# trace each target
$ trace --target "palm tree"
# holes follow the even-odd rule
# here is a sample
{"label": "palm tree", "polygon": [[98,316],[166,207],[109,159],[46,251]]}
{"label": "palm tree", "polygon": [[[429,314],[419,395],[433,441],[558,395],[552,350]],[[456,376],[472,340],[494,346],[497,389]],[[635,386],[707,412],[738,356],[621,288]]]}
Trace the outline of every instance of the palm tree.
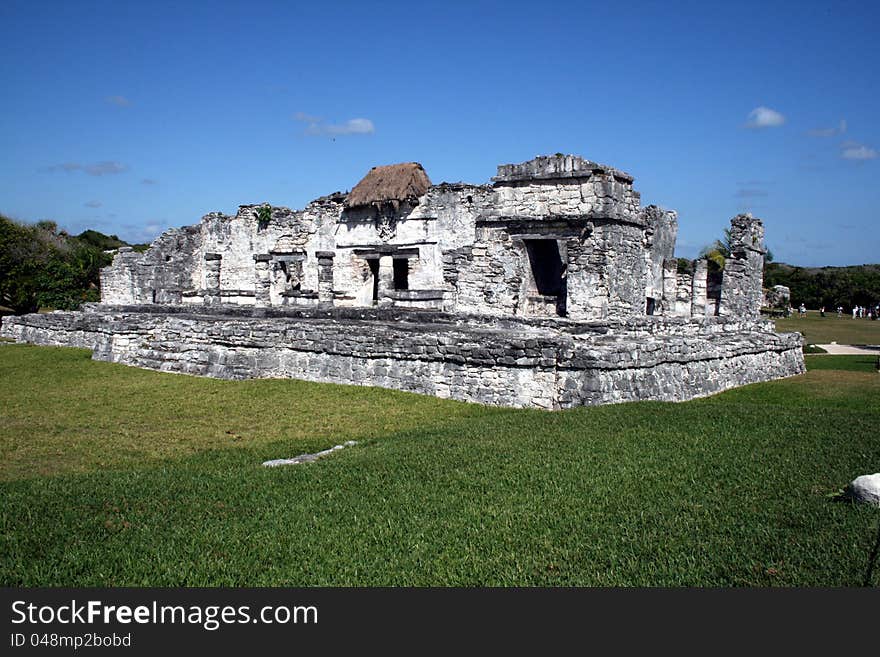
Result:
{"label": "palm tree", "polygon": [[699,258],[705,258],[719,270],[723,269],[727,258],[730,257],[732,250],[732,238],[730,228],[724,228],[722,239],[717,239],[711,244],[705,247],[700,251]]}
{"label": "palm tree", "polygon": [[[716,240],[710,245],[703,248],[699,254],[699,258],[704,258],[715,265],[719,270],[723,269],[727,258],[731,257],[732,249],[732,236],[729,228],[724,228],[722,238]],[[765,265],[773,261],[774,257],[772,251],[765,246],[765,250],[764,261]]]}

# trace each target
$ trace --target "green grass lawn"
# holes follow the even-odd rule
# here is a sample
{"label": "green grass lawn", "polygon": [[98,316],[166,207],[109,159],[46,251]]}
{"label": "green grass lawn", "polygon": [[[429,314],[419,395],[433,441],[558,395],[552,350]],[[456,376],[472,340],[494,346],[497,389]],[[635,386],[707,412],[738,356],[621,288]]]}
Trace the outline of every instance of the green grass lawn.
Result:
{"label": "green grass lawn", "polygon": [[789,318],[775,319],[776,329],[783,332],[792,332],[796,331],[804,334],[805,344],[827,344],[835,341],[839,344],[880,344],[880,322],[866,319],[852,319],[851,315],[844,314],[843,318],[838,318],[835,312],[827,312],[824,318],[816,311],[808,311],[804,318],[798,318],[797,312]]}
{"label": "green grass lawn", "polygon": [[[880,583],[880,564],[869,565],[880,527],[880,510],[833,500],[834,494],[855,476],[880,470],[880,379],[869,357],[808,356],[811,371],[803,376],[744,388],[681,404],[646,402],[558,412],[490,408],[385,390],[276,380],[229,382],[159,373],[90,360],[88,351],[0,344],[0,584],[8,586],[357,585],[482,585],[855,586]],[[313,464],[267,469],[260,462],[322,449],[351,438],[360,443]]]}

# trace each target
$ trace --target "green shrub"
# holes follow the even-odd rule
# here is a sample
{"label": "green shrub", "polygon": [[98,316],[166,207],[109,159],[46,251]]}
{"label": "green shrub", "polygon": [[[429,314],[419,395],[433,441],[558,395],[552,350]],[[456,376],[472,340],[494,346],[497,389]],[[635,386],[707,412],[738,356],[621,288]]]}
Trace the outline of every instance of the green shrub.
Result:
{"label": "green shrub", "polygon": [[112,263],[112,255],[104,252],[100,238],[107,237],[93,231],[83,239],[70,236],[59,230],[54,222],[43,221],[33,225],[22,224],[0,215],[0,305],[8,307],[17,314],[35,312],[41,308],[72,310],[84,302],[100,300],[100,269]]}
{"label": "green shrub", "polygon": [[265,229],[269,224],[271,220],[272,216],[272,207],[268,204],[258,207],[257,213],[258,227],[261,229]]}

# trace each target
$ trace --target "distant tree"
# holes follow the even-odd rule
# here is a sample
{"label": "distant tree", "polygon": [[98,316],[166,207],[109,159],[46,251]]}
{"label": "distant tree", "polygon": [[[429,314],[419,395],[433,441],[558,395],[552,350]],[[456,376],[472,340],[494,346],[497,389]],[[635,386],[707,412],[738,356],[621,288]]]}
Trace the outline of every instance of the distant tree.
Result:
{"label": "distant tree", "polygon": [[115,235],[106,235],[97,231],[89,229],[84,231],[75,237],[80,241],[93,246],[101,250],[113,250],[126,245],[126,242],[122,241]]}
{"label": "distant tree", "polygon": [[676,258],[677,264],[677,274],[692,274],[694,269],[693,265],[694,265],[693,261],[686,258]]}
{"label": "distant tree", "polygon": [[765,286],[784,285],[790,288],[793,306],[803,303],[810,308],[835,308],[842,305],[847,311],[855,305],[869,306],[880,302],[880,265],[865,265],[845,267],[833,267],[811,268],[795,267],[781,263],[769,263],[765,269],[764,282]]}

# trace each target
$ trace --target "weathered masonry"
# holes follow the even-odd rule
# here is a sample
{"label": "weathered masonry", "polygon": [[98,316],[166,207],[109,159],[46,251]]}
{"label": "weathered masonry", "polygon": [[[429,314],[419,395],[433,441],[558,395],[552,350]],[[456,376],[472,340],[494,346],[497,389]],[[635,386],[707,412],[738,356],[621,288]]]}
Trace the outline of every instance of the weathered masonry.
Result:
{"label": "weathered masonry", "polygon": [[2,334],[22,341],[89,346],[97,358],[157,369],[228,378],[281,377],[382,386],[484,403],[552,408],[643,399],[683,400],[736,386],[800,373],[804,368],[799,334],[778,334],[759,315],[764,250],[762,221],[742,214],[731,221],[732,254],[722,272],[712,272],[704,260],[680,274],[674,254],[678,218],[674,212],[642,206],[630,174],[577,157],[558,155],[500,167],[492,185],[433,184],[417,163],[375,167],[349,192],[321,197],[300,211],[265,204],[241,206],[236,216],[208,213],[198,225],[166,231],[143,255],[123,249],[102,273],[102,302],[77,313],[55,313],[3,319]]}

